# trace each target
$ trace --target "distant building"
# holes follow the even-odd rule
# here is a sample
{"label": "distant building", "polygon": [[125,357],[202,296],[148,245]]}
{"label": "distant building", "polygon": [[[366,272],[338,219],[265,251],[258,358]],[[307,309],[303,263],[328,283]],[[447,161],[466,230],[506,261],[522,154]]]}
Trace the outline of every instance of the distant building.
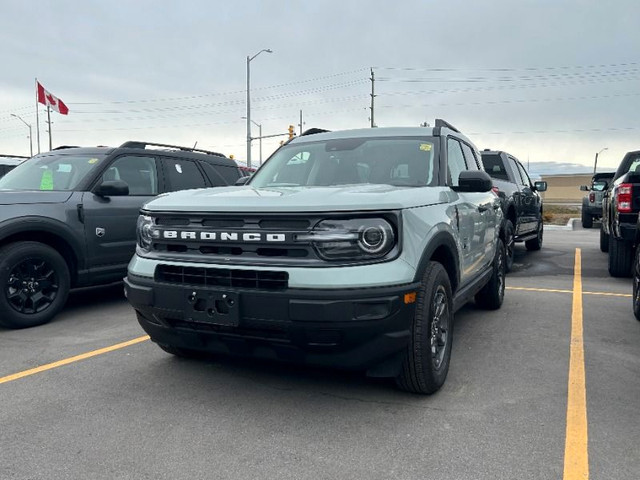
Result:
{"label": "distant building", "polygon": [[542,192],[542,196],[545,202],[554,203],[564,203],[581,204],[583,198],[586,194],[578,188],[582,185],[590,185],[593,172],[587,173],[551,174],[540,174],[541,180],[548,182],[548,188],[546,192]]}

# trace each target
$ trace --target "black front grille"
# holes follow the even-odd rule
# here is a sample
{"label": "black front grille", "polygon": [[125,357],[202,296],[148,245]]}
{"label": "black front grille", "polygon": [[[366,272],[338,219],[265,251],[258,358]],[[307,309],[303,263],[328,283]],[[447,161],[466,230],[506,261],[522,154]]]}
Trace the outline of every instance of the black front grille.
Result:
{"label": "black front grille", "polygon": [[198,267],[187,267],[168,265],[160,265],[156,268],[155,279],[161,282],[194,286],[219,287],[228,287],[248,289],[275,290],[283,290],[288,288],[288,272],[250,270]]}

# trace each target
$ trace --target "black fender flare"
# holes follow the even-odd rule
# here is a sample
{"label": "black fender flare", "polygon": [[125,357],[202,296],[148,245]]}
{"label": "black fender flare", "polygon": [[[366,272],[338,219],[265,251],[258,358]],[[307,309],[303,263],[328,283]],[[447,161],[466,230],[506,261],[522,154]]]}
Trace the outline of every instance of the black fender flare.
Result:
{"label": "black fender flare", "polygon": [[414,278],[414,282],[420,282],[429,262],[432,258],[434,254],[438,249],[443,248],[449,253],[449,257],[444,265],[450,277],[453,291],[455,292],[460,282],[460,270],[458,250],[456,243],[451,233],[447,231],[441,231],[435,234],[423,252]]}
{"label": "black fender flare", "polygon": [[53,219],[34,215],[8,219],[0,223],[0,243],[3,243],[7,238],[24,233],[46,233],[52,236],[57,237],[66,243],[71,249],[73,254],[77,261],[77,267],[79,271],[85,268],[86,259],[83,239],[78,239],[70,227],[63,222]]}

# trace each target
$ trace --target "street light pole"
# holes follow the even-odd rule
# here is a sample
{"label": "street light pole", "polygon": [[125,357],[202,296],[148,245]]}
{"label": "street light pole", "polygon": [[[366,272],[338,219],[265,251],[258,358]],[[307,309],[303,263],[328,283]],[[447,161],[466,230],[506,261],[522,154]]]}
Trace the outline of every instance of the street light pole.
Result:
{"label": "street light pole", "polygon": [[[260,160],[260,166],[262,163],[262,124],[257,123],[253,120],[250,121],[259,128],[259,137],[257,137],[259,140]],[[246,119],[248,117],[241,117],[242,119]],[[255,139],[255,137],[251,137],[251,140]]]}
{"label": "street light pole", "polygon": [[596,174],[597,162],[599,154],[606,150],[608,150],[608,147],[605,147],[595,154],[594,168],[593,175],[595,175]]}
{"label": "street light pole", "polygon": [[18,119],[23,123],[29,128],[30,151],[30,157],[34,156],[33,155],[32,136],[32,126],[25,121],[19,116],[15,114],[11,113],[10,115]]}
{"label": "street light pole", "polygon": [[251,134],[251,123],[250,100],[250,62],[263,52],[272,53],[272,49],[263,49],[259,51],[259,52],[252,56],[247,56],[246,66],[247,68],[247,113],[246,117],[247,121],[247,136],[246,140],[247,144],[247,157],[246,159],[248,167],[251,167],[251,143],[252,139]]}

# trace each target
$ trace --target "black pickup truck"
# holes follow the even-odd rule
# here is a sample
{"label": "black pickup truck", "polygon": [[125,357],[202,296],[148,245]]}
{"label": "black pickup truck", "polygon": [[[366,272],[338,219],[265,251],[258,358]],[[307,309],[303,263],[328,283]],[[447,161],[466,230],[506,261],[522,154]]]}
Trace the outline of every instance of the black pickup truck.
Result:
{"label": "black pickup truck", "polygon": [[633,151],[627,153],[618,167],[603,197],[602,207],[601,242],[601,251],[608,251],[608,267],[610,275],[614,277],[627,277],[631,275],[631,268],[636,246],[638,242],[636,226],[640,209],[640,151]]}
{"label": "black pickup truck", "polygon": [[505,240],[507,256],[506,266],[508,271],[513,267],[514,247],[515,242],[525,242],[526,249],[532,251],[541,249],[543,238],[543,202],[538,192],[546,191],[547,183],[543,181],[533,183],[524,167],[515,157],[503,151],[493,151],[486,148],[481,154],[484,167],[486,171],[493,179],[494,191],[500,198],[504,215],[504,222]]}
{"label": "black pickup truck", "polygon": [[65,304],[70,288],[104,284],[122,280],[136,246],[136,222],[142,205],[160,193],[196,188],[232,185],[242,175],[236,163],[222,154],[182,147],[142,142],[127,142],[119,147],[65,148],[37,155],[23,162],[0,179],[0,327],[23,328],[45,323],[52,319]]}

